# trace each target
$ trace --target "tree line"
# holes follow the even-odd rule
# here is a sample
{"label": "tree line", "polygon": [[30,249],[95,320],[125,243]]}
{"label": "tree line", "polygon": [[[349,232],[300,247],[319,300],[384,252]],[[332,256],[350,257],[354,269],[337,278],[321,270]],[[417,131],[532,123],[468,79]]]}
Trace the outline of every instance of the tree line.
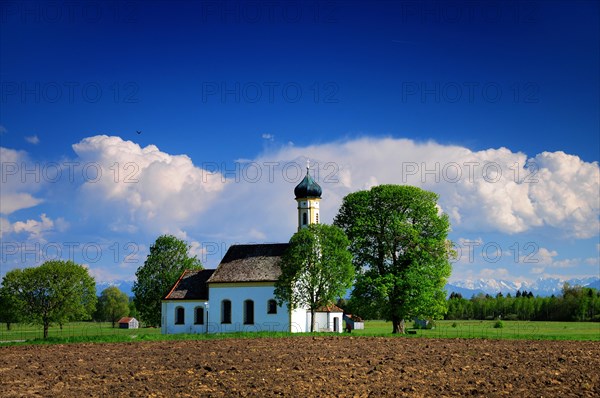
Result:
{"label": "tree line", "polygon": [[480,320],[501,318],[507,320],[550,321],[600,321],[600,291],[596,289],[578,286],[571,286],[566,282],[560,295],[547,297],[535,296],[531,292],[523,291],[517,291],[515,295],[498,293],[495,297],[488,294],[478,294],[469,299],[463,298],[460,293],[451,293],[448,302],[448,310],[444,319],[456,320],[465,319],[476,319]]}
{"label": "tree line", "polygon": [[[515,295],[498,293],[494,296],[482,293],[475,295],[468,299],[463,297],[460,293],[452,292],[446,301],[447,311],[444,315],[444,319],[451,320],[490,320],[494,319],[536,321],[589,321],[600,322],[600,290],[592,288],[564,284],[561,294],[546,297],[534,296],[532,292],[517,291]],[[357,300],[354,296],[347,299],[339,299],[337,305],[349,313],[355,314],[364,319],[384,319],[382,308],[369,301]]]}

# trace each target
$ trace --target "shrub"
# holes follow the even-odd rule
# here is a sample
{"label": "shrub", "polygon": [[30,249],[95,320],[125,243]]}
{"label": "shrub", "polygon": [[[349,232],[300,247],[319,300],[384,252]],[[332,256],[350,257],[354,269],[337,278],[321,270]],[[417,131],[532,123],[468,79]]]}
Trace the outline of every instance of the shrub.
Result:
{"label": "shrub", "polygon": [[458,326],[456,322],[452,322],[454,323],[451,325],[454,329],[455,328]]}
{"label": "shrub", "polygon": [[496,328],[503,328],[504,326],[504,324],[502,320],[497,320],[494,325],[493,327]]}

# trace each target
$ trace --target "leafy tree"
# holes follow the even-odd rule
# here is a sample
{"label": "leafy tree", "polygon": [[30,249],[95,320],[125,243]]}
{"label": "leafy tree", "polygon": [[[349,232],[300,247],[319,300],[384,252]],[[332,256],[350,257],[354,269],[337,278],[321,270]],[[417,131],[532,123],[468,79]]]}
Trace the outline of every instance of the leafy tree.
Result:
{"label": "leafy tree", "polygon": [[19,304],[20,304],[16,297],[12,296],[7,290],[6,288],[0,288],[0,322],[6,323],[6,329],[11,331],[11,324],[15,323],[20,321],[20,315],[21,309]]}
{"label": "leafy tree", "polygon": [[350,249],[354,257],[354,263],[357,270],[357,279],[352,296],[377,302],[383,309],[385,318],[392,321],[394,333],[404,333],[404,319],[413,317],[438,318],[447,311],[444,287],[451,270],[449,259],[453,252],[447,237],[450,225],[447,215],[438,213],[437,194],[412,186],[380,185],[366,191],[359,191],[346,196],[334,223],[344,230],[351,242]]}
{"label": "leafy tree", "polygon": [[56,260],[46,262],[38,267],[12,270],[7,273],[3,280],[3,288],[6,294],[12,296],[22,312],[22,318],[32,323],[43,325],[43,337],[48,338],[48,330],[52,323],[64,323],[70,320],[80,320],[89,319],[95,310],[97,299],[95,292],[95,281],[89,274],[87,269],[71,261],[62,261]]}
{"label": "leafy tree", "polygon": [[161,326],[161,300],[165,296],[184,270],[203,269],[202,265],[196,256],[190,257],[188,253],[190,246],[183,241],[171,235],[163,235],[158,237],[154,244],[150,248],[150,252],[144,263],[136,272],[137,279],[132,288],[134,295],[135,305],[143,321],[149,326]]}
{"label": "leafy tree", "polygon": [[315,313],[318,308],[332,303],[336,298],[342,296],[352,285],[354,274],[351,255],[348,251],[349,241],[342,230],[334,226],[319,224],[312,224],[296,233],[290,240],[290,245],[282,259],[281,266],[282,273],[276,284],[274,295],[280,304],[284,302],[288,303],[290,310],[301,307],[306,307],[310,309],[311,317],[311,333],[315,329]]}
{"label": "leafy tree", "polygon": [[135,305],[135,302],[132,300],[130,300],[128,306],[129,304],[129,315],[130,317],[139,318],[139,314]]}
{"label": "leafy tree", "polygon": [[111,322],[113,329],[117,321],[123,317],[129,315],[129,299],[126,294],[122,292],[117,286],[111,286],[103,290],[99,299],[99,313],[102,320]]}
{"label": "leafy tree", "polygon": [[345,308],[346,312],[356,315],[363,319],[376,320],[383,319],[384,317],[382,314],[382,309],[380,305],[377,301],[371,301],[362,299],[355,296],[351,296]]}

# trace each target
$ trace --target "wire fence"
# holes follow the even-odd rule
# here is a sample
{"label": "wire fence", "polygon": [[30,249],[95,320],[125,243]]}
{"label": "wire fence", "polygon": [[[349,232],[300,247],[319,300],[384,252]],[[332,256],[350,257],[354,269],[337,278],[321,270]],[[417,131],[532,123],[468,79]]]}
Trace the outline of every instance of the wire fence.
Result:
{"label": "wire fence", "polygon": [[[72,322],[62,325],[54,325],[49,328],[48,337],[63,338],[105,336],[117,335],[124,336],[138,336],[148,334],[160,334],[160,328],[151,328],[141,327],[137,329],[128,329],[120,328],[117,323],[113,329],[111,322]],[[0,342],[10,342],[31,340],[43,338],[43,327],[40,325],[33,325],[20,323],[12,324],[8,328],[6,324],[0,324]]]}

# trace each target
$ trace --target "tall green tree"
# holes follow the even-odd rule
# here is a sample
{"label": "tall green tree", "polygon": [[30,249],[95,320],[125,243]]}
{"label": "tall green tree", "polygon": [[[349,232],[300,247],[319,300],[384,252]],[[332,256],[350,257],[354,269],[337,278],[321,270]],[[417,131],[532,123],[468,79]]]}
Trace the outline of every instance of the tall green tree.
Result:
{"label": "tall green tree", "polygon": [[282,259],[281,266],[282,273],[276,284],[274,295],[280,304],[286,302],[290,310],[302,307],[310,309],[311,317],[311,333],[315,327],[315,313],[318,308],[329,304],[345,294],[346,290],[352,286],[354,271],[350,254],[348,250],[349,242],[342,230],[334,226],[319,224],[313,224],[293,235],[290,241],[290,246]]}
{"label": "tall green tree", "polygon": [[135,302],[132,300],[130,300],[129,303],[129,315],[130,317],[139,318],[139,314],[136,307],[135,306]]}
{"label": "tall green tree", "polygon": [[447,239],[450,226],[448,216],[444,214],[439,214],[437,204],[438,196],[434,193],[410,186],[382,185],[370,189],[349,194],[345,198],[334,223],[343,229],[351,242],[350,247],[357,272],[357,280],[352,295],[357,298],[377,303],[383,310],[385,318],[392,321],[394,333],[404,333],[404,320],[414,317],[439,318],[447,311],[444,286],[451,272],[450,257],[453,253],[451,244]]}
{"label": "tall green tree", "polygon": [[8,272],[3,279],[3,290],[13,298],[21,310],[21,318],[31,323],[43,325],[43,336],[47,339],[49,327],[54,323],[62,324],[67,321],[90,319],[96,307],[97,300],[94,279],[89,274],[86,268],[71,261],[64,261],[57,260],[46,262],[40,266],[31,268],[17,269]]}
{"label": "tall green tree", "polygon": [[98,302],[100,318],[105,321],[111,322],[113,329],[117,321],[122,318],[129,315],[129,297],[116,286],[110,286],[102,291]]}
{"label": "tall green tree", "polygon": [[7,330],[11,330],[11,326],[12,324],[20,321],[20,314],[21,312],[20,303],[17,298],[11,295],[6,288],[2,287],[0,290],[0,322],[5,323]]}
{"label": "tall green tree", "polygon": [[150,248],[150,252],[144,263],[136,272],[137,279],[132,288],[135,304],[141,318],[149,326],[161,326],[161,300],[165,296],[184,270],[197,269],[203,269],[201,262],[194,256],[189,255],[190,245],[172,235],[163,235],[158,237],[154,244]]}

